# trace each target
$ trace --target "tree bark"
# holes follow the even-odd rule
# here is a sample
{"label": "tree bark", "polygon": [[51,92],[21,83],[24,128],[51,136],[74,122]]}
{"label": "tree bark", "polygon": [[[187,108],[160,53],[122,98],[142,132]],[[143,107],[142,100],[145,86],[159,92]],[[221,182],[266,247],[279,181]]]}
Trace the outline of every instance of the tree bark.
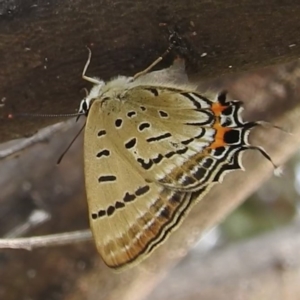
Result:
{"label": "tree bark", "polygon": [[0,142],[31,135],[39,129],[56,121],[49,118],[7,120],[7,115],[12,112],[49,113],[72,113],[76,111],[79,101],[84,95],[80,90],[88,86],[81,78],[81,73],[87,58],[86,45],[93,50],[93,59],[87,74],[105,79],[121,74],[130,76],[143,69],[161,54],[168,46],[166,27],[178,27],[183,36],[187,38],[192,48],[190,59],[197,70],[197,74],[203,79],[210,78],[233,72],[238,72],[279,63],[287,62],[299,57],[300,49],[297,40],[300,24],[300,4],[296,1],[255,1],[245,0],[237,2],[233,0],[223,1],[168,1],[164,0],[142,1],[81,0],[73,1],[22,1],[12,0],[0,2],[0,82],[0,99],[5,100],[5,108],[1,109],[0,126]]}

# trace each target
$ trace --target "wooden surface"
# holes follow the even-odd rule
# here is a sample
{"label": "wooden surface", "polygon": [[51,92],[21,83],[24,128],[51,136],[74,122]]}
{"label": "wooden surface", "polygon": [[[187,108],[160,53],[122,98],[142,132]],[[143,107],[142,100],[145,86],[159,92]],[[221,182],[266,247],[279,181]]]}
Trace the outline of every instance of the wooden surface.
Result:
{"label": "wooden surface", "polygon": [[[84,96],[83,87],[90,87],[81,78],[81,73],[87,58],[86,46],[92,47],[93,55],[91,66],[88,71],[89,75],[108,79],[119,74],[131,75],[144,68],[164,51],[168,45],[165,23],[171,27],[178,27],[183,36],[189,40],[192,49],[191,60],[198,70],[198,74],[202,79],[214,77],[231,72],[244,71],[277,63],[287,62],[299,57],[300,51],[297,39],[300,26],[300,5],[298,1],[255,1],[245,0],[237,2],[233,0],[223,1],[167,1],[163,0],[143,1],[124,0],[120,1],[103,0],[51,1],[0,1],[0,100],[6,99],[4,109],[0,109],[0,142],[30,135],[45,126],[57,122],[52,119],[29,119],[7,120],[7,114],[11,112],[56,113],[72,113],[77,109],[80,99]],[[207,56],[201,57],[205,52]]]}

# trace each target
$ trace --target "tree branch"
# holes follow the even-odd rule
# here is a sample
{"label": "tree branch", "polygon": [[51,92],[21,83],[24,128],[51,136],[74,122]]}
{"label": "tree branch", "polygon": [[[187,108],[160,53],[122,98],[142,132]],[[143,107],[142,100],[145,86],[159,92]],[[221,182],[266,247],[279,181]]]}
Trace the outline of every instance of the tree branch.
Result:
{"label": "tree branch", "polygon": [[259,1],[243,0],[237,4],[235,0],[219,1],[179,1],[154,0],[150,2],[145,0],[133,1],[128,0],[118,1],[105,0],[101,1],[89,0],[70,1],[66,0],[50,2],[43,0],[39,1],[9,1],[15,4],[10,6],[6,0],[0,3],[1,22],[0,31],[1,38],[0,45],[0,99],[5,98],[5,107],[0,110],[0,142],[30,135],[43,127],[55,123],[53,119],[29,120],[7,120],[7,115],[13,111],[39,113],[73,113],[78,107],[79,100],[84,96],[79,93],[85,85],[80,76],[87,57],[86,46],[91,47],[94,55],[88,74],[106,79],[121,74],[130,76],[143,69],[163,52],[168,45],[164,23],[171,27],[177,26],[182,34],[191,43],[191,63],[198,71],[201,78],[214,77],[227,73],[244,71],[277,63],[287,62],[300,57],[300,48],[296,40],[300,23],[300,4],[296,1]]}

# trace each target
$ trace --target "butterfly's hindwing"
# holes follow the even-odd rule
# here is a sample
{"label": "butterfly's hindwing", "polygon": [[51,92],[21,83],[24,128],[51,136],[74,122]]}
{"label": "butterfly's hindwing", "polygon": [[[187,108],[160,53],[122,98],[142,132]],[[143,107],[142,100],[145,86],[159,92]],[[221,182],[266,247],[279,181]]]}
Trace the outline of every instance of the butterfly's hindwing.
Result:
{"label": "butterfly's hindwing", "polygon": [[[149,87],[140,87],[131,90],[126,94],[130,110],[137,111],[139,121],[128,124],[128,130],[136,133],[137,144],[130,150],[132,155],[139,164],[139,167],[145,170],[147,178],[158,182],[170,188],[175,188],[182,191],[193,192],[212,182],[216,181],[214,174],[218,173],[224,164],[229,164],[232,156],[231,150],[236,153],[231,144],[239,148],[247,145],[247,138],[245,133],[249,131],[242,122],[240,116],[240,107],[238,102],[230,102],[222,104],[216,99],[210,100],[196,93],[181,92],[177,89],[157,88],[149,93]],[[136,132],[137,128],[144,124],[146,119],[148,126],[145,130]],[[146,111],[139,111],[141,100]],[[166,110],[167,117],[159,115]],[[213,153],[219,153],[218,157]]]}

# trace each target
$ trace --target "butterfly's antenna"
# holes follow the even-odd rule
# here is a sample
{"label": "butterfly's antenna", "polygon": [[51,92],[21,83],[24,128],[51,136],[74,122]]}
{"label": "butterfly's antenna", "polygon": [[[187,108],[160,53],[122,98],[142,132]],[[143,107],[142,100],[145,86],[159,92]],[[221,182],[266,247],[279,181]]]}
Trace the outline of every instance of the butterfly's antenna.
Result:
{"label": "butterfly's antenna", "polygon": [[88,47],[86,47],[88,51],[88,58],[83,70],[82,75],[83,80],[85,80],[92,83],[93,84],[97,85],[102,84],[100,83],[103,82],[98,79],[86,76],[86,72],[90,63],[92,54],[91,49]]}
{"label": "butterfly's antenna", "polygon": [[259,125],[263,127],[268,127],[277,129],[287,134],[292,135],[293,135],[292,133],[282,127],[275,125],[269,122],[263,121],[258,121],[254,122],[258,125]]}
{"label": "butterfly's antenna", "polygon": [[147,73],[155,66],[161,61],[165,58],[165,56],[169,54],[172,50],[173,48],[177,47],[179,39],[181,39],[177,32],[173,31],[171,33],[170,31],[169,41],[169,45],[165,52],[152,63],[145,69],[143,71],[139,72],[134,75],[133,80],[135,80],[139,77],[146,74]]}
{"label": "butterfly's antenna", "polygon": [[75,141],[81,133],[83,130],[86,124],[85,122],[82,127],[75,136],[69,144],[67,148],[64,151],[59,158],[57,162],[57,164],[61,164],[60,163],[62,160],[64,156],[68,151],[71,147]]}
{"label": "butterfly's antenna", "polygon": [[25,113],[17,113],[15,114],[11,113],[7,116],[9,119],[13,119],[19,117],[48,117],[52,118],[65,117],[78,117],[82,115],[84,115],[84,113],[80,113],[64,114],[43,114]]}

